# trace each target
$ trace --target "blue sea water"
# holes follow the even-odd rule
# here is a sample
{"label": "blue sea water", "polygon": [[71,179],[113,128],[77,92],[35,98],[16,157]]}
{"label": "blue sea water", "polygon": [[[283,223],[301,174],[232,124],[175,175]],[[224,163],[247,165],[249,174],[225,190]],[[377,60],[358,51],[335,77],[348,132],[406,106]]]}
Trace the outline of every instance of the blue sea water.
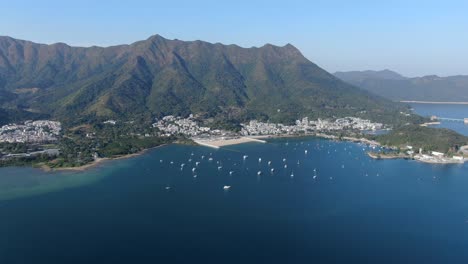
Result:
{"label": "blue sea water", "polygon": [[[337,142],[314,138],[284,138],[269,140],[267,144],[251,143],[227,147],[217,150],[204,147],[173,145],[158,148],[138,157],[107,162],[85,172],[60,172],[48,173],[28,168],[0,168],[0,263],[197,263],[468,263],[468,165],[434,165],[404,160],[372,160],[366,154],[367,146],[346,142]],[[227,191],[223,186],[231,186]]]}
{"label": "blue sea water", "polygon": [[[468,105],[439,104],[430,104],[414,103],[410,105],[414,109],[413,111],[418,114],[429,117],[433,115],[440,117],[455,119],[461,119],[468,118]],[[468,135],[468,124],[464,124],[464,122],[456,121],[448,121],[442,120],[440,125],[436,125],[432,127],[442,127],[451,129],[465,135]]]}

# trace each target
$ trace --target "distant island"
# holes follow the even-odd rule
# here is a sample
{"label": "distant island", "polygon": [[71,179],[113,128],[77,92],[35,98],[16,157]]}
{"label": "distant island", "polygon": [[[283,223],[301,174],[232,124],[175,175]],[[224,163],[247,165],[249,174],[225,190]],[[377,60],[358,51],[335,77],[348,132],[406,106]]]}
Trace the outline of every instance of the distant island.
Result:
{"label": "distant island", "polygon": [[412,102],[416,101],[425,102],[441,102],[453,104],[458,103],[463,104],[468,101],[468,76],[459,75],[457,76],[441,77],[434,75],[419,77],[415,77],[409,78],[391,70],[375,71],[361,71],[339,72],[334,73],[335,76],[351,84],[394,101]]}

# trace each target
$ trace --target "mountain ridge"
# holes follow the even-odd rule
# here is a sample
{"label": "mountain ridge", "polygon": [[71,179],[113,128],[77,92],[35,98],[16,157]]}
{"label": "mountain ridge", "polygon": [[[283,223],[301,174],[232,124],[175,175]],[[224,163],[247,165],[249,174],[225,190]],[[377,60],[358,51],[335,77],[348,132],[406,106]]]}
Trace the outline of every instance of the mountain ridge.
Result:
{"label": "mountain ridge", "polygon": [[335,76],[351,84],[367,90],[371,92],[395,101],[445,101],[449,102],[468,101],[468,75],[459,75],[443,77],[435,75],[428,75],[420,77],[404,77],[399,79],[385,78],[380,75],[378,71],[352,71],[350,72],[335,72]]}
{"label": "mountain ridge", "polygon": [[289,43],[282,47],[266,44],[261,47],[245,48],[235,45],[215,44],[199,40],[193,41],[169,40],[159,35],[154,35],[146,39],[129,44],[104,47],[73,47],[63,43],[47,45],[0,36],[0,92],[11,99],[0,101],[0,107],[9,108],[30,109],[62,119],[73,119],[86,117],[113,118],[117,117],[126,118],[139,115],[159,116],[168,114],[181,115],[199,113],[209,117],[218,116],[228,116],[238,119],[259,118],[290,121],[301,116],[321,117],[339,116],[369,111],[369,116],[376,118],[383,113],[398,112],[402,107],[341,81],[304,57],[300,51]]}

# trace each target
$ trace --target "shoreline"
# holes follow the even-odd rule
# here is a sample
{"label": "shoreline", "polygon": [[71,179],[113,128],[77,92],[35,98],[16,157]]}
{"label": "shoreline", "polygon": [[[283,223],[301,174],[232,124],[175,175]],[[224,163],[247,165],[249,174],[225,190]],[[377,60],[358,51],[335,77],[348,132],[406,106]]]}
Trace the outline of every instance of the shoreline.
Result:
{"label": "shoreline", "polygon": [[426,159],[416,156],[411,156],[403,154],[389,154],[370,152],[370,151],[366,154],[371,158],[377,160],[393,159],[397,159],[412,160],[428,164],[438,164],[442,165],[455,164],[463,164],[468,161],[468,160],[464,159],[462,160],[458,160],[451,158],[444,157],[443,159],[437,158]]}
{"label": "shoreline", "polygon": [[44,165],[39,168],[46,172],[63,171],[71,171],[82,172],[97,166],[104,162],[108,161],[126,159],[136,157],[142,155],[151,150],[154,149],[168,145],[169,144],[163,144],[158,146],[142,150],[138,152],[129,154],[122,155],[114,157],[98,158],[93,161],[93,162],[76,167],[67,167],[51,168],[45,165]]}
{"label": "shoreline", "polygon": [[445,104],[462,105],[468,105],[468,102],[456,102],[438,101],[425,101],[407,100],[398,101],[401,103],[407,103],[424,104]]}
{"label": "shoreline", "polygon": [[241,144],[245,143],[252,142],[266,143],[266,141],[256,138],[250,137],[241,136],[243,137],[224,139],[220,138],[216,138],[212,140],[208,139],[209,140],[196,139],[192,139],[193,141],[199,145],[218,149],[221,147],[225,146]]}

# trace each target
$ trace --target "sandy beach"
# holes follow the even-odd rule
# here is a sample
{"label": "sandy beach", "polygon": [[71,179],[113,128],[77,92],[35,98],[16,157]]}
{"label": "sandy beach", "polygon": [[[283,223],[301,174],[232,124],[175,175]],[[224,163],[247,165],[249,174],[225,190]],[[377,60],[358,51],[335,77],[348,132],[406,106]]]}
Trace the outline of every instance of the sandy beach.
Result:
{"label": "sandy beach", "polygon": [[223,139],[205,140],[193,140],[198,144],[204,146],[215,148],[219,148],[223,146],[233,145],[245,143],[249,142],[253,142],[266,143],[266,141],[255,138],[247,137],[240,137],[238,138]]}

